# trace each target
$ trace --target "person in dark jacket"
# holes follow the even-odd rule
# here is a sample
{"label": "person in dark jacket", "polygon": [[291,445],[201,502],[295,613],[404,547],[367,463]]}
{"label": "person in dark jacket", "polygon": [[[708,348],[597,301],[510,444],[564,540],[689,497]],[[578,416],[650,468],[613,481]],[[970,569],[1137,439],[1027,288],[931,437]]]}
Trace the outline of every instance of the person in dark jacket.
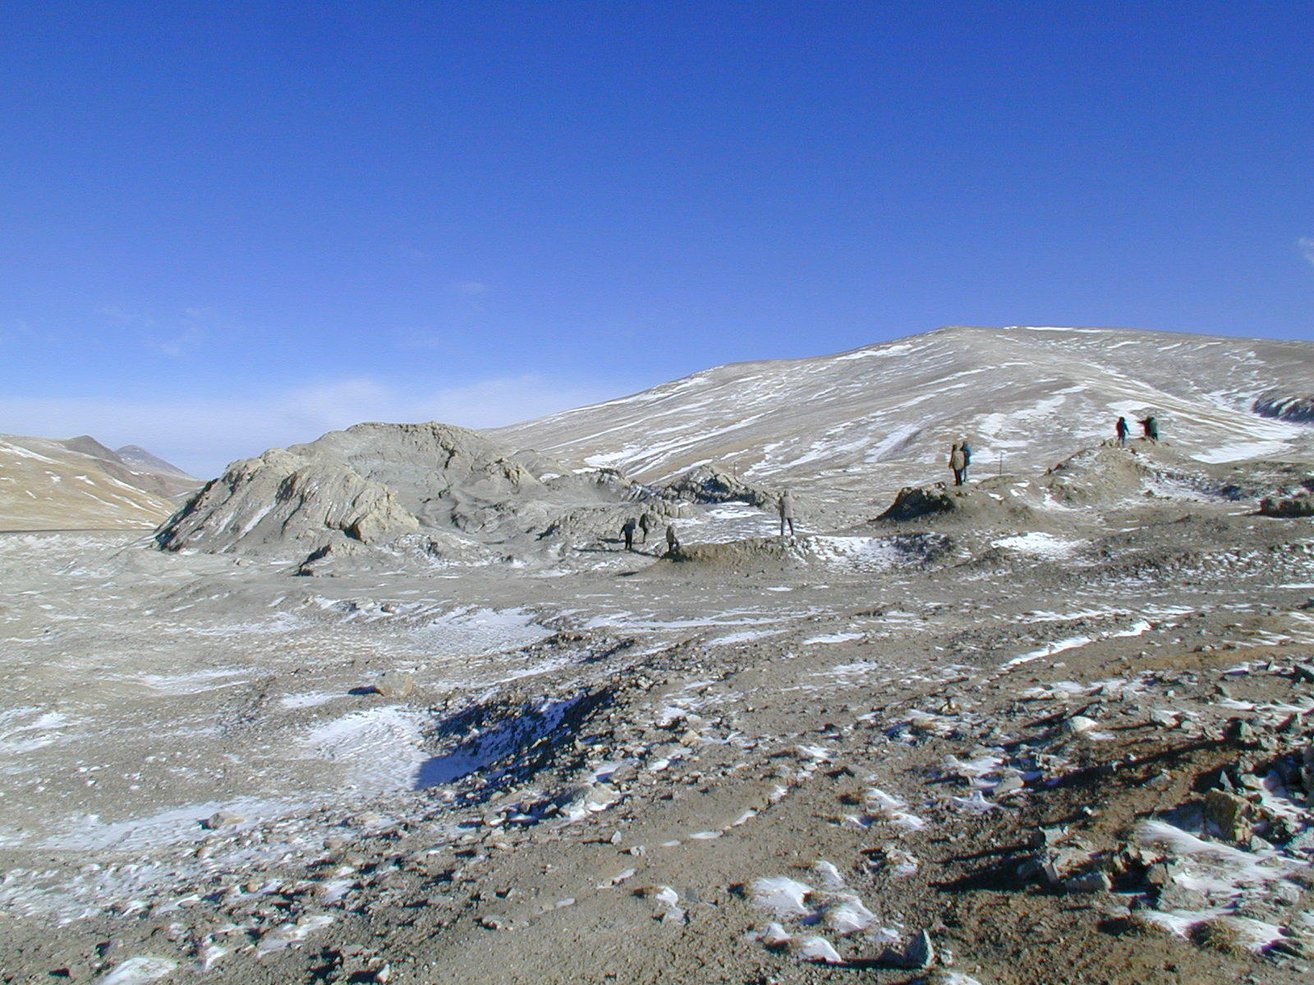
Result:
{"label": "person in dark jacket", "polygon": [[621,529],[626,551],[633,551],[633,543],[635,531],[638,525],[635,518],[631,517],[626,520]]}
{"label": "person in dark jacket", "polygon": [[1144,436],[1152,441],[1157,442],[1159,439],[1159,432],[1157,419],[1154,415],[1150,415],[1141,421]]}
{"label": "person in dark jacket", "polygon": [[646,510],[639,518],[639,529],[641,533],[641,543],[646,544],[647,537],[650,531],[656,528],[657,524],[657,520],[654,514]]}
{"label": "person in dark jacket", "polygon": [[667,543],[667,551],[668,555],[672,555],[679,551],[680,546],[674,524],[668,524],[665,534]]}
{"label": "person in dark jacket", "polygon": [[1121,448],[1125,445],[1130,429],[1125,416],[1120,416],[1117,421],[1115,430],[1118,444]]}
{"label": "person in dark jacket", "polygon": [[962,477],[964,482],[967,482],[968,472],[968,468],[970,467],[972,459],[972,450],[970,445],[965,438],[960,445],[961,450],[963,454],[963,460]]}

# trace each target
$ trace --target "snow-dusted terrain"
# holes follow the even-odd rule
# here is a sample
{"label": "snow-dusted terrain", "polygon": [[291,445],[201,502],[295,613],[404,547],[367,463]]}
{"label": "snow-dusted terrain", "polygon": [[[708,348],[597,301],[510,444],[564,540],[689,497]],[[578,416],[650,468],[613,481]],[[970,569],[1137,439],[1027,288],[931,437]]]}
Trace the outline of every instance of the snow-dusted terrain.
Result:
{"label": "snow-dusted terrain", "polygon": [[1103,329],[950,328],[832,356],[722,366],[627,397],[492,432],[507,440],[551,455],[616,467],[638,481],[662,483],[698,464],[711,463],[758,483],[795,485],[819,507],[851,512],[860,503],[884,503],[902,486],[945,476],[949,445],[962,437],[972,440],[976,473],[1033,471],[1052,465],[1074,450],[1112,437],[1115,420],[1124,415],[1138,434],[1137,418],[1156,414],[1164,437],[1203,462],[1227,462],[1253,457],[1280,457],[1295,448],[1308,448],[1309,428],[1254,413],[1254,403],[1266,395],[1307,396],[1314,387],[1314,349],[1307,343]]}
{"label": "snow-dusted terrain", "polygon": [[[163,982],[965,982],[1308,982],[1314,941],[1314,520],[1259,515],[1261,498],[1309,498],[1312,427],[1250,410],[1260,396],[1307,385],[1314,346],[1081,330],[951,330],[800,364],[726,367],[642,395],[486,437],[433,426],[369,425],[239,464],[161,532],[55,531],[0,533],[0,981]],[[1157,414],[1164,440],[1111,444],[1112,414]],[[965,433],[979,449],[966,487],[945,487],[947,444]],[[413,518],[364,542],[345,531],[381,503]],[[798,495],[797,535],[782,539],[770,495],[787,483]],[[667,484],[706,458],[743,483]],[[651,509],[661,525],[625,552],[618,522]],[[585,465],[632,468],[642,484]],[[677,527],[681,549],[666,553],[665,524]],[[560,483],[558,458],[585,470]]]}
{"label": "snow-dusted terrain", "polygon": [[0,530],[148,528],[158,524],[178,507],[173,498],[199,487],[199,481],[134,445],[113,451],[87,436],[62,440],[0,434]]}

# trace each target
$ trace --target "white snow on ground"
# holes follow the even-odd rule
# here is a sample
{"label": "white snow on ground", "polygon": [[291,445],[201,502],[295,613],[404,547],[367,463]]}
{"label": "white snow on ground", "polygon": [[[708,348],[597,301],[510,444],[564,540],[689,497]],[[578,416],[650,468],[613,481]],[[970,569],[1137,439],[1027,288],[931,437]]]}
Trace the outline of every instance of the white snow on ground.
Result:
{"label": "white snow on ground", "polygon": [[326,692],[317,692],[294,695],[286,695],[280,698],[280,705],[284,708],[292,710],[319,706],[341,697],[340,693]]}
{"label": "white snow on ground", "polygon": [[[148,816],[105,822],[97,815],[73,815],[64,820],[62,830],[39,842],[43,847],[81,851],[141,851],[156,846],[199,840],[205,834],[200,822],[221,810],[228,810],[249,821],[262,820],[280,816],[296,806],[290,802],[237,797],[223,802],[216,801],[178,806]],[[0,836],[0,844],[29,844],[26,838]]]}
{"label": "white snow on ground", "polygon": [[410,788],[415,774],[427,757],[422,745],[422,726],[424,715],[393,705],[349,713],[314,729],[303,741],[315,756],[342,765],[347,788],[367,795]]}
{"label": "white snow on ground", "polygon": [[[19,755],[52,744],[60,739],[59,731],[67,727],[71,721],[63,714],[30,707],[24,707],[0,712],[0,755]],[[22,721],[29,717],[31,721]]]}
{"label": "white snow on ground", "polygon": [[1061,559],[1069,556],[1086,543],[1080,540],[1073,540],[1038,531],[997,539],[991,545],[1024,554],[1051,559]]}
{"label": "white snow on ground", "polygon": [[1052,642],[1038,649],[1020,655],[1004,663],[1004,668],[1010,668],[1065,651],[1084,646],[1092,642],[1092,637],[1086,636],[1076,636]]}
{"label": "white snow on ground", "polygon": [[164,977],[172,973],[177,966],[176,962],[164,958],[152,956],[138,956],[123,961],[110,972],[98,979],[96,985],[141,985]]}
{"label": "white snow on ground", "polygon": [[483,608],[465,607],[436,618],[427,624],[409,631],[409,635],[436,656],[478,655],[513,649],[539,641],[551,635],[551,631],[535,623],[533,614],[523,609],[496,610]]}
{"label": "white snow on ground", "polygon": [[797,554],[812,555],[824,562],[836,567],[862,571],[880,571],[887,570],[897,565],[900,559],[899,551],[887,541],[878,538],[864,537],[814,536],[797,543],[794,548]]}
{"label": "white snow on ground", "polygon": [[862,639],[865,637],[865,633],[855,632],[839,632],[837,633],[825,634],[807,638],[801,641],[802,645],[831,644],[839,643]]}
{"label": "white snow on ground", "polygon": [[728,634],[711,638],[702,644],[710,647],[723,646],[755,641],[777,635],[782,630],[768,630],[764,631],[745,631]]}
{"label": "white snow on ground", "polygon": [[153,690],[171,695],[179,696],[195,694],[245,683],[250,673],[249,668],[219,668],[211,670],[199,671],[186,674],[167,675],[151,674],[141,675],[138,680]]}

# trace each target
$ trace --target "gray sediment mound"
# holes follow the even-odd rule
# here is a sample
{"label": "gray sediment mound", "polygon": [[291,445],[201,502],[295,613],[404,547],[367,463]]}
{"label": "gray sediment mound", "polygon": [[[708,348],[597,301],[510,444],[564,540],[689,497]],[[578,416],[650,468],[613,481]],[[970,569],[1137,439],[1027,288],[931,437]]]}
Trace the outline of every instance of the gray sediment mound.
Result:
{"label": "gray sediment mound", "polygon": [[632,495],[633,485],[613,469],[579,473],[534,452],[519,451],[469,430],[435,423],[410,425],[368,423],[324,435],[320,439],[233,463],[221,477],[209,483],[156,531],[156,544],[167,550],[189,548],[215,553],[242,549],[305,553],[311,565],[330,554],[346,557],[345,544],[387,546],[411,535],[428,532],[437,556],[461,555],[461,540],[473,545],[515,542],[550,528],[562,513],[599,511],[599,525],[619,526],[612,513]]}
{"label": "gray sediment mound", "polygon": [[896,524],[960,524],[983,528],[1012,527],[1016,526],[1043,527],[1048,526],[1031,502],[1037,494],[1029,484],[1022,485],[1015,477],[1005,475],[987,478],[981,482],[957,487],[939,481],[928,486],[906,487],[900,490],[894,501],[874,522]]}
{"label": "gray sediment mound", "polygon": [[751,486],[734,476],[709,465],[701,465],[661,488],[660,493],[663,497],[707,504],[739,501],[758,507],[765,507],[773,498],[766,492]]}

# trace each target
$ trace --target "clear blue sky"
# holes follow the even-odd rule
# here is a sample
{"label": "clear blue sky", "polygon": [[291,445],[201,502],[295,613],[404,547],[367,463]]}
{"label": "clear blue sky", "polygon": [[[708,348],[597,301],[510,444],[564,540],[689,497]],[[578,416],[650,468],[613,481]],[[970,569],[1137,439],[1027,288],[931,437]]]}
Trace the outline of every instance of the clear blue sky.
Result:
{"label": "clear blue sky", "polygon": [[497,424],[631,391],[723,362],[829,353],[948,324],[1100,325],[1314,339],[1314,2],[587,3],[71,3],[8,0],[0,6],[0,431],[135,442],[207,476],[231,460],[368,418]]}

